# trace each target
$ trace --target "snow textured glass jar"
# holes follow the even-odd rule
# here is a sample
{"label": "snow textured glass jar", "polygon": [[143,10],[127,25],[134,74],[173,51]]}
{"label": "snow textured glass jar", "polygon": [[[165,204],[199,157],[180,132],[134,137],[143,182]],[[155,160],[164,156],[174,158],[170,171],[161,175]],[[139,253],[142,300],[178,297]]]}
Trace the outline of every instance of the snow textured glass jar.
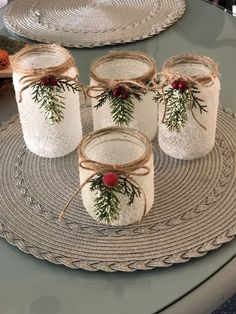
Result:
{"label": "snow textured glass jar", "polygon": [[155,85],[156,75],[156,66],[155,61],[145,54],[141,52],[133,52],[118,51],[112,52],[97,60],[91,67],[91,78],[89,92],[92,100],[94,131],[104,127],[115,126],[130,127],[138,130],[143,133],[152,141],[157,131],[158,114],[158,110],[153,98],[154,94],[152,89]]}
{"label": "snow textured glass jar", "polygon": [[42,157],[49,157],[51,158],[64,156],[76,149],[82,137],[82,131],[80,113],[80,104],[77,77],[78,71],[74,64],[74,61],[68,50],[53,44],[50,45],[42,44],[26,47],[21,50],[14,56],[13,65],[13,80],[19,114],[25,142],[30,151]]}
{"label": "snow textured glass jar", "polygon": [[162,150],[168,155],[178,159],[184,159],[188,160],[202,157],[208,154],[214,148],[219,97],[220,83],[218,77],[218,71],[217,66],[213,60],[207,57],[195,55],[185,55],[170,58],[164,65],[162,70],[163,76],[161,85],[162,87],[159,93],[157,93],[156,99],[159,103],[159,143]]}
{"label": "snow textured glass jar", "polygon": [[152,206],[154,199],[154,177],[153,154],[152,145],[148,138],[136,130],[128,128],[110,127],[91,133],[83,138],[79,147],[79,167],[82,198],[83,203],[88,213],[98,222],[110,225],[127,225],[136,222],[140,222],[144,216],[148,213]]}

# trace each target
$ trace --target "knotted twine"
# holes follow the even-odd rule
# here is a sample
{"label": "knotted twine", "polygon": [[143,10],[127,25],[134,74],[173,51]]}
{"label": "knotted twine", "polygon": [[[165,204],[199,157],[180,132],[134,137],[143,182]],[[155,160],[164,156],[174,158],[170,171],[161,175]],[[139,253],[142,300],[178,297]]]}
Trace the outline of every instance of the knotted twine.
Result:
{"label": "knotted twine", "polygon": [[[209,87],[213,85],[215,81],[219,74],[217,65],[211,58],[203,56],[193,55],[184,55],[180,56],[175,56],[167,60],[163,65],[162,74],[164,78],[158,87],[161,91],[164,104],[164,112],[162,120],[162,123],[165,123],[165,120],[167,108],[167,101],[164,92],[164,88],[169,85],[171,85],[174,81],[179,80],[187,82],[187,87],[190,93],[190,100],[189,109],[194,119],[199,125],[201,127],[206,130],[206,127],[201,124],[197,119],[193,111],[192,102],[192,86],[199,85],[205,87]],[[210,74],[198,74],[189,76],[176,73],[174,69],[176,65],[185,65],[190,64],[203,65],[210,70]]]}
{"label": "knotted twine", "polygon": [[[109,172],[115,172],[118,176],[122,175],[138,186],[144,198],[144,205],[142,217],[140,221],[141,222],[146,213],[147,208],[147,202],[146,195],[142,187],[133,177],[145,176],[150,173],[150,169],[145,164],[150,160],[152,153],[152,145],[149,139],[145,135],[138,131],[134,129],[129,128],[113,127],[109,127],[93,132],[89,133],[88,135],[84,136],[78,148],[79,160],[79,167],[93,172],[82,184],[79,188],[67,203],[61,212],[59,216],[59,221],[63,218],[66,211],[73,199],[79,194],[83,187],[89,183],[91,179],[97,175],[103,175]],[[137,159],[129,163],[119,164],[107,164],[96,161],[88,158],[86,154],[86,149],[90,142],[102,136],[113,133],[118,133],[122,135],[126,135],[137,139],[144,144],[145,150],[143,154]]]}
{"label": "knotted twine", "polygon": [[[112,90],[117,87],[121,87],[128,91],[129,93],[133,94],[133,87],[139,88],[143,91],[147,92],[152,90],[153,92],[156,81],[157,72],[156,65],[155,61],[145,54],[145,53],[137,51],[132,52],[130,51],[113,51],[98,59],[91,67],[90,71],[92,79],[97,82],[97,85],[90,86],[87,90],[87,95],[92,98],[99,98],[100,94],[96,96],[91,95],[91,91],[97,92],[101,92],[108,91]],[[117,60],[118,59],[125,59],[136,60],[147,64],[149,68],[143,75],[135,77],[131,79],[109,79],[101,77],[97,72],[97,68],[102,65],[109,62]],[[150,82],[153,84],[148,84]]]}
{"label": "knotted twine", "polygon": [[[71,68],[71,67],[75,67],[74,60],[70,53],[64,48],[54,44],[36,44],[38,45],[27,46],[14,55],[12,63],[13,71],[21,75],[20,81],[23,86],[21,87],[16,96],[18,102],[21,103],[22,101],[22,94],[24,90],[25,90],[34,84],[41,81],[42,78],[47,77],[51,75],[55,76],[57,79],[65,79],[68,81],[75,81],[79,86],[79,82],[77,80],[77,75],[72,78],[63,74]],[[49,52],[58,53],[64,57],[65,61],[60,64],[59,65],[45,68],[36,68],[28,67],[21,61],[26,57],[31,55],[29,54],[40,54],[43,52]],[[80,86],[82,90],[84,89]]]}

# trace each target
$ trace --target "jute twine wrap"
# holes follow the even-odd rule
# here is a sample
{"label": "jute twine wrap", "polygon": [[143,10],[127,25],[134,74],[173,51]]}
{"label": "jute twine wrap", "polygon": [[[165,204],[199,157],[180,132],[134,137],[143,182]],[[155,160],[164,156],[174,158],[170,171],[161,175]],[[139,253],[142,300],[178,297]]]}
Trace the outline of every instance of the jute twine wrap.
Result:
{"label": "jute twine wrap", "polygon": [[[192,95],[192,91],[191,86],[195,85],[199,85],[205,87],[209,87],[213,85],[215,81],[219,74],[218,71],[218,67],[216,63],[210,58],[205,56],[193,55],[183,55],[179,56],[175,56],[169,59],[165,62],[163,66],[162,71],[163,78],[160,87],[165,107],[162,123],[164,123],[167,107],[167,101],[164,94],[164,88],[172,83],[176,80],[181,80],[186,81],[188,88],[190,92],[190,96]],[[186,65],[189,64],[203,65],[210,70],[209,74],[198,74],[189,76],[180,74],[176,71],[175,67],[178,65]],[[194,119],[202,128],[206,129],[196,118],[194,113],[192,109],[192,99],[190,99],[189,109]]]}
{"label": "jute twine wrap", "polygon": [[[73,195],[59,215],[59,219],[63,218],[64,214],[71,202],[77,195],[85,185],[89,183],[92,178],[99,174],[103,175],[109,172],[114,172],[118,175],[123,175],[139,187],[144,197],[144,207],[141,222],[146,213],[146,196],[144,191],[142,187],[133,177],[138,176],[145,176],[150,173],[150,169],[145,165],[150,159],[153,152],[152,145],[150,141],[145,135],[138,131],[130,128],[110,127],[111,128],[106,128],[90,133],[83,138],[80,144],[78,149],[79,159],[79,167],[93,172],[82,184],[75,194]],[[133,161],[128,163],[118,164],[107,164],[99,162],[95,160],[89,159],[86,153],[86,149],[90,142],[98,138],[111,133],[130,136],[132,138],[136,138],[142,142],[145,146],[145,150],[143,154],[137,159]]]}
{"label": "jute twine wrap", "polygon": [[[62,47],[54,44],[37,44],[39,45],[28,46],[24,48],[14,55],[12,63],[13,71],[21,75],[22,75],[20,82],[22,83],[22,87],[18,93],[17,98],[19,104],[22,100],[22,92],[29,87],[34,84],[38,82],[44,77],[48,76],[53,75],[57,78],[65,79],[69,81],[76,81],[77,76],[72,78],[63,74],[67,71],[72,67],[75,67],[74,59],[68,51]],[[21,61],[26,57],[37,53],[39,54],[45,52],[49,52],[58,53],[63,56],[65,56],[65,61],[59,65],[51,67],[43,68],[36,68],[26,67]]]}
{"label": "jute twine wrap", "polygon": [[[165,77],[167,82],[170,83],[177,79],[181,79],[185,80],[190,83],[198,84],[202,86],[211,86],[214,82],[215,80],[218,76],[218,68],[216,63],[210,58],[205,56],[193,55],[183,55],[179,56],[175,56],[169,59],[164,63],[162,71],[164,76]],[[184,64],[196,64],[203,65],[209,69],[210,71],[209,75],[205,74],[198,75],[184,76],[179,74],[174,70],[175,66]]]}
{"label": "jute twine wrap", "polygon": [[[150,81],[154,82],[156,81],[157,71],[156,64],[154,60],[142,52],[136,51],[133,52],[129,51],[128,52],[124,51],[121,52],[117,51],[113,51],[108,54],[100,58],[92,65],[90,70],[92,79],[98,83],[96,86],[90,86],[87,92],[88,96],[96,98],[100,96],[91,96],[91,91],[103,92],[105,90],[111,90],[117,86],[125,88],[128,91],[132,93],[132,87],[138,87],[145,91],[153,90],[153,86],[149,86],[146,84]],[[143,75],[135,77],[131,79],[109,79],[101,77],[97,72],[97,68],[102,65],[108,62],[114,61],[116,59],[127,59],[136,60],[147,64],[149,68]]]}

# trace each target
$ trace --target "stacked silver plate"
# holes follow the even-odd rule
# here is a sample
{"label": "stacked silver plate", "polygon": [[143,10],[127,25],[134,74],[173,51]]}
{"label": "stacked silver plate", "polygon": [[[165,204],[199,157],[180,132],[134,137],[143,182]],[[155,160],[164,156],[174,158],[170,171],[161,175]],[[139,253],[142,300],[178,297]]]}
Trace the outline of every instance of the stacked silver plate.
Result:
{"label": "stacked silver plate", "polygon": [[41,42],[54,42],[69,47],[91,47],[115,44],[135,41],[147,38],[159,33],[174,23],[182,16],[185,10],[185,0],[69,0],[65,1],[61,0],[16,0],[11,2],[6,11],[4,19],[4,23],[9,30],[19,35]]}

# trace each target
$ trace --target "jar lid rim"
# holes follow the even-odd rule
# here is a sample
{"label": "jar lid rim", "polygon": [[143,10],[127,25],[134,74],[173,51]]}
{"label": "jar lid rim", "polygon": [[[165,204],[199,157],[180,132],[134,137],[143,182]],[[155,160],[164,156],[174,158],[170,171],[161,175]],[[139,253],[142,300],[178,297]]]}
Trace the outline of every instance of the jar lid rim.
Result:
{"label": "jar lid rim", "polygon": [[[113,127],[107,127],[109,128],[98,129],[100,130],[89,133],[83,137],[78,148],[78,150],[80,161],[85,161],[89,160],[90,161],[95,162],[104,166],[110,167],[112,168],[118,166],[116,167],[122,166],[122,168],[127,167],[132,167],[133,171],[136,167],[140,169],[140,166],[144,166],[149,160],[152,154],[152,144],[151,142],[144,134],[137,130],[131,128]],[[111,134],[113,133],[119,133],[131,136],[139,140],[144,144],[145,148],[145,150],[143,154],[138,158],[137,158],[131,162],[127,163],[117,164],[107,164],[98,162],[88,157],[86,153],[86,148],[89,143],[93,140],[101,136],[108,135],[106,134]]]}
{"label": "jar lid rim", "polygon": [[218,67],[216,63],[210,58],[205,56],[190,54],[186,55],[184,55],[176,56],[172,57],[165,62],[163,66],[162,71],[165,77],[169,79],[172,76],[180,75],[173,70],[173,69],[176,65],[185,64],[200,64],[205,66],[210,70],[210,74],[201,74],[189,75],[188,77],[199,83],[204,84],[202,85],[207,85],[213,81],[217,78],[219,74],[218,71]]}
{"label": "jar lid rim", "polygon": [[34,53],[47,52],[51,52],[60,53],[65,56],[65,60],[61,63],[57,65],[50,67],[50,71],[53,73],[54,72],[58,72],[58,71],[62,73],[67,71],[70,67],[74,66],[74,60],[72,56],[68,50],[62,47],[55,44],[34,44],[36,45],[27,46],[22,49],[13,56],[12,63],[13,71],[14,71],[21,74],[26,74],[30,71],[34,72],[34,74],[39,73],[44,71],[49,68],[36,67],[38,68],[30,67],[26,67],[22,65],[21,60],[22,60],[27,56],[31,55]]}
{"label": "jar lid rim", "polygon": [[[155,77],[157,72],[156,63],[155,61],[146,54],[142,52],[136,51],[113,51],[98,59],[91,65],[90,72],[92,78],[96,81],[103,84],[108,84],[111,79],[105,78],[100,76],[97,72],[97,68],[103,64],[113,61],[116,59],[131,59],[139,61],[145,63],[149,66],[149,69],[144,73],[140,76],[133,77],[132,80],[136,80],[138,81],[145,82],[151,78]],[[127,80],[125,79],[117,79],[121,82]]]}

